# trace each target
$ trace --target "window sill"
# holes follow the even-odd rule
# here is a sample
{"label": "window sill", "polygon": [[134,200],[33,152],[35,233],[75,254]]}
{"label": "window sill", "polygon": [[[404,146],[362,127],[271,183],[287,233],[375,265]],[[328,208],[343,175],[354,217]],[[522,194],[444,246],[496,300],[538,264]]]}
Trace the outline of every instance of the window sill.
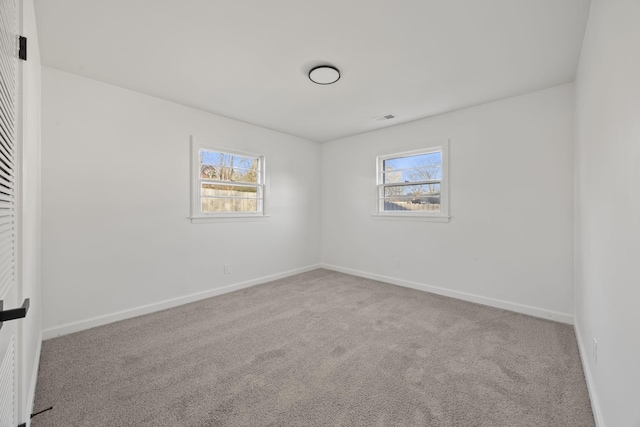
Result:
{"label": "window sill", "polygon": [[404,221],[411,221],[434,222],[439,222],[444,223],[449,221],[451,217],[446,215],[431,215],[409,214],[402,214],[376,213],[371,215],[374,220]]}
{"label": "window sill", "polygon": [[190,217],[191,222],[192,224],[213,223],[238,222],[248,222],[268,220],[270,217],[270,215],[222,215],[220,216],[206,216]]}

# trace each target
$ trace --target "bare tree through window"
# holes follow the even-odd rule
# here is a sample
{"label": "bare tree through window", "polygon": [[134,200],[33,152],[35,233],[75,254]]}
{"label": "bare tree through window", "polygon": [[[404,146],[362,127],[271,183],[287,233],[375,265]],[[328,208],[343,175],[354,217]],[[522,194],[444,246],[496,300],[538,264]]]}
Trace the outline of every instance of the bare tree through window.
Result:
{"label": "bare tree through window", "polygon": [[441,200],[442,164],[442,151],[434,151],[408,155],[389,156],[382,159],[379,180],[381,211],[412,211],[439,212]]}
{"label": "bare tree through window", "polygon": [[248,212],[258,213],[262,210],[263,191],[261,175],[262,158],[205,149],[199,149],[199,171],[201,206],[201,213]]}

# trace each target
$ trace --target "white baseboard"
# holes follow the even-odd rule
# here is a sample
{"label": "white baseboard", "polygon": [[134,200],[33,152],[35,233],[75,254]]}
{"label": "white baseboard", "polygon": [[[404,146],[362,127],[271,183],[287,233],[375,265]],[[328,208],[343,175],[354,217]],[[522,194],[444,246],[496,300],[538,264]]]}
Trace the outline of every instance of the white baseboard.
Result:
{"label": "white baseboard", "polygon": [[569,314],[554,311],[521,304],[478,295],[429,285],[395,278],[361,271],[328,264],[321,264],[322,268],[361,277],[393,284],[400,286],[419,290],[485,305],[524,314],[568,324],[573,324],[573,316]]}
{"label": "white baseboard", "polygon": [[582,332],[577,316],[574,320],[574,327],[579,349],[579,353],[581,358],[582,364],[590,399],[596,427],[605,427],[594,382],[590,367],[589,358],[589,353],[584,343],[589,341],[582,339]]}
{"label": "white baseboard", "polygon": [[319,264],[308,266],[254,279],[239,283],[162,301],[145,305],[130,309],[65,324],[44,330],[42,333],[45,340],[106,324],[166,309],[212,297],[272,281],[321,268]]}
{"label": "white baseboard", "polygon": [[35,397],[37,382],[38,373],[42,344],[42,333],[41,331],[38,341],[36,350],[35,361],[33,369],[27,397],[27,406],[26,410],[27,412],[24,416],[26,420],[26,427],[31,427],[31,419],[30,417],[33,412]]}

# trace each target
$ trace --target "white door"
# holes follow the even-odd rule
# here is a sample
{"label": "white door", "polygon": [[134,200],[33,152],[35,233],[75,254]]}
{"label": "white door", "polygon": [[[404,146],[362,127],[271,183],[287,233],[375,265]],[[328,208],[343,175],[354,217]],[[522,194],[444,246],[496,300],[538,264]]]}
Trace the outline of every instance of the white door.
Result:
{"label": "white door", "polygon": [[[18,74],[18,18],[17,0],[0,0],[0,299],[3,303],[3,310],[18,308],[16,272],[16,223],[17,219],[15,202],[16,198],[17,145],[16,126],[18,102],[17,96]],[[0,427],[17,427],[17,400],[18,392],[17,369],[17,321],[5,321],[0,329]]]}

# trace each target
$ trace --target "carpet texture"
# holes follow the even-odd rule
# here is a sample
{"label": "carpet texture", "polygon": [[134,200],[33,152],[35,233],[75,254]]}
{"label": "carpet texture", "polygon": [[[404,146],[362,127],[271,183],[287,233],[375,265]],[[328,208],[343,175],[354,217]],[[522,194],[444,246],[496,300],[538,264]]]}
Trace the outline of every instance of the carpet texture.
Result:
{"label": "carpet texture", "polygon": [[571,326],[325,270],[317,270],[198,302],[45,341],[43,345],[34,412],[53,405],[53,409],[33,418],[33,426],[195,426],[559,426],[594,427],[594,423],[575,336]]}

